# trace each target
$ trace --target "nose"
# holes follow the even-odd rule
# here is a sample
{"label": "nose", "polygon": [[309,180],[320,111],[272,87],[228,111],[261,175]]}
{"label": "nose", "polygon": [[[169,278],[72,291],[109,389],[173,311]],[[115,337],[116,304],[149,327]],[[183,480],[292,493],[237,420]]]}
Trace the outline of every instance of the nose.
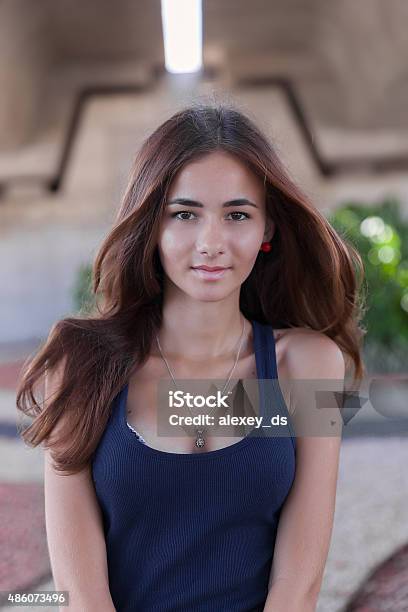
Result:
{"label": "nose", "polygon": [[213,222],[209,221],[205,224],[198,236],[197,239],[196,245],[198,252],[207,254],[209,257],[215,256],[224,252],[225,248],[223,232],[216,219]]}

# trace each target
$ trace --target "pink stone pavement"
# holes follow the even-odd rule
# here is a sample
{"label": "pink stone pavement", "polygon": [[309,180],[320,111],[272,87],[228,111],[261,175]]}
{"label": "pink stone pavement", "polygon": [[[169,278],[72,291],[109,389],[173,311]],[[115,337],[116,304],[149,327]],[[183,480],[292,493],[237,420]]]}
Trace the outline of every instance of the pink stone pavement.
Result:
{"label": "pink stone pavement", "polygon": [[44,579],[50,572],[46,539],[44,515],[44,498],[43,485],[34,483],[0,483],[0,497],[1,501],[0,522],[0,591],[26,588]]}
{"label": "pink stone pavement", "polygon": [[377,612],[381,611],[398,612],[406,612],[408,609],[408,543],[392,555],[372,572],[356,595],[348,605],[344,612]]}
{"label": "pink stone pavement", "polygon": [[[42,482],[0,482],[0,591],[34,588],[40,583],[49,578],[51,573],[46,538],[44,510],[44,488]],[[0,390],[12,390],[16,388],[23,360],[0,364]],[[0,605],[3,603],[0,598]]]}

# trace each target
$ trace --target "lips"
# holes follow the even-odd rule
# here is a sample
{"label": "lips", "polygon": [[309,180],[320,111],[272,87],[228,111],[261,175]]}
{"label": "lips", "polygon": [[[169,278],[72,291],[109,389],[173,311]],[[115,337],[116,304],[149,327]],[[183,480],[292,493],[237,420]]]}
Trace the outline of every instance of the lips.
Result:
{"label": "lips", "polygon": [[225,277],[230,268],[222,267],[213,267],[213,268],[206,266],[202,266],[198,267],[191,267],[196,276],[201,279],[207,281],[215,281]]}
{"label": "lips", "polygon": [[192,268],[195,269],[199,269],[204,270],[210,272],[214,272],[229,269],[226,267],[211,267],[203,265],[204,266],[196,266]]}

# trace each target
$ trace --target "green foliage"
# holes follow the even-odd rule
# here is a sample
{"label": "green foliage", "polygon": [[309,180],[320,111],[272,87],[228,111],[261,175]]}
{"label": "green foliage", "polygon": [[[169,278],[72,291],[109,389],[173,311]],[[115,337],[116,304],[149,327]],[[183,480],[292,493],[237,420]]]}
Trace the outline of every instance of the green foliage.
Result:
{"label": "green foliage", "polygon": [[86,314],[90,312],[94,304],[94,296],[92,290],[92,268],[91,264],[83,264],[79,267],[73,290],[73,297],[74,307],[79,314]]}
{"label": "green foliage", "polygon": [[408,352],[408,222],[402,219],[398,201],[390,198],[378,204],[369,206],[354,202],[348,202],[337,209],[329,217],[329,221],[342,237],[355,246],[362,258],[365,270],[366,311],[362,322],[367,331],[365,342],[367,363],[376,369],[380,367],[382,371],[402,369],[406,368]]}

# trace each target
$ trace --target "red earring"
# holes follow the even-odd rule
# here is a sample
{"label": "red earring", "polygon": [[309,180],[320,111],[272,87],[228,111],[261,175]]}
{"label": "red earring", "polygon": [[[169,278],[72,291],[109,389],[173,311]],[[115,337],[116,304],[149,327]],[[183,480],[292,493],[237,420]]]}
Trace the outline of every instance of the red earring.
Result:
{"label": "red earring", "polygon": [[260,250],[262,250],[264,252],[270,252],[272,248],[271,242],[262,242]]}

